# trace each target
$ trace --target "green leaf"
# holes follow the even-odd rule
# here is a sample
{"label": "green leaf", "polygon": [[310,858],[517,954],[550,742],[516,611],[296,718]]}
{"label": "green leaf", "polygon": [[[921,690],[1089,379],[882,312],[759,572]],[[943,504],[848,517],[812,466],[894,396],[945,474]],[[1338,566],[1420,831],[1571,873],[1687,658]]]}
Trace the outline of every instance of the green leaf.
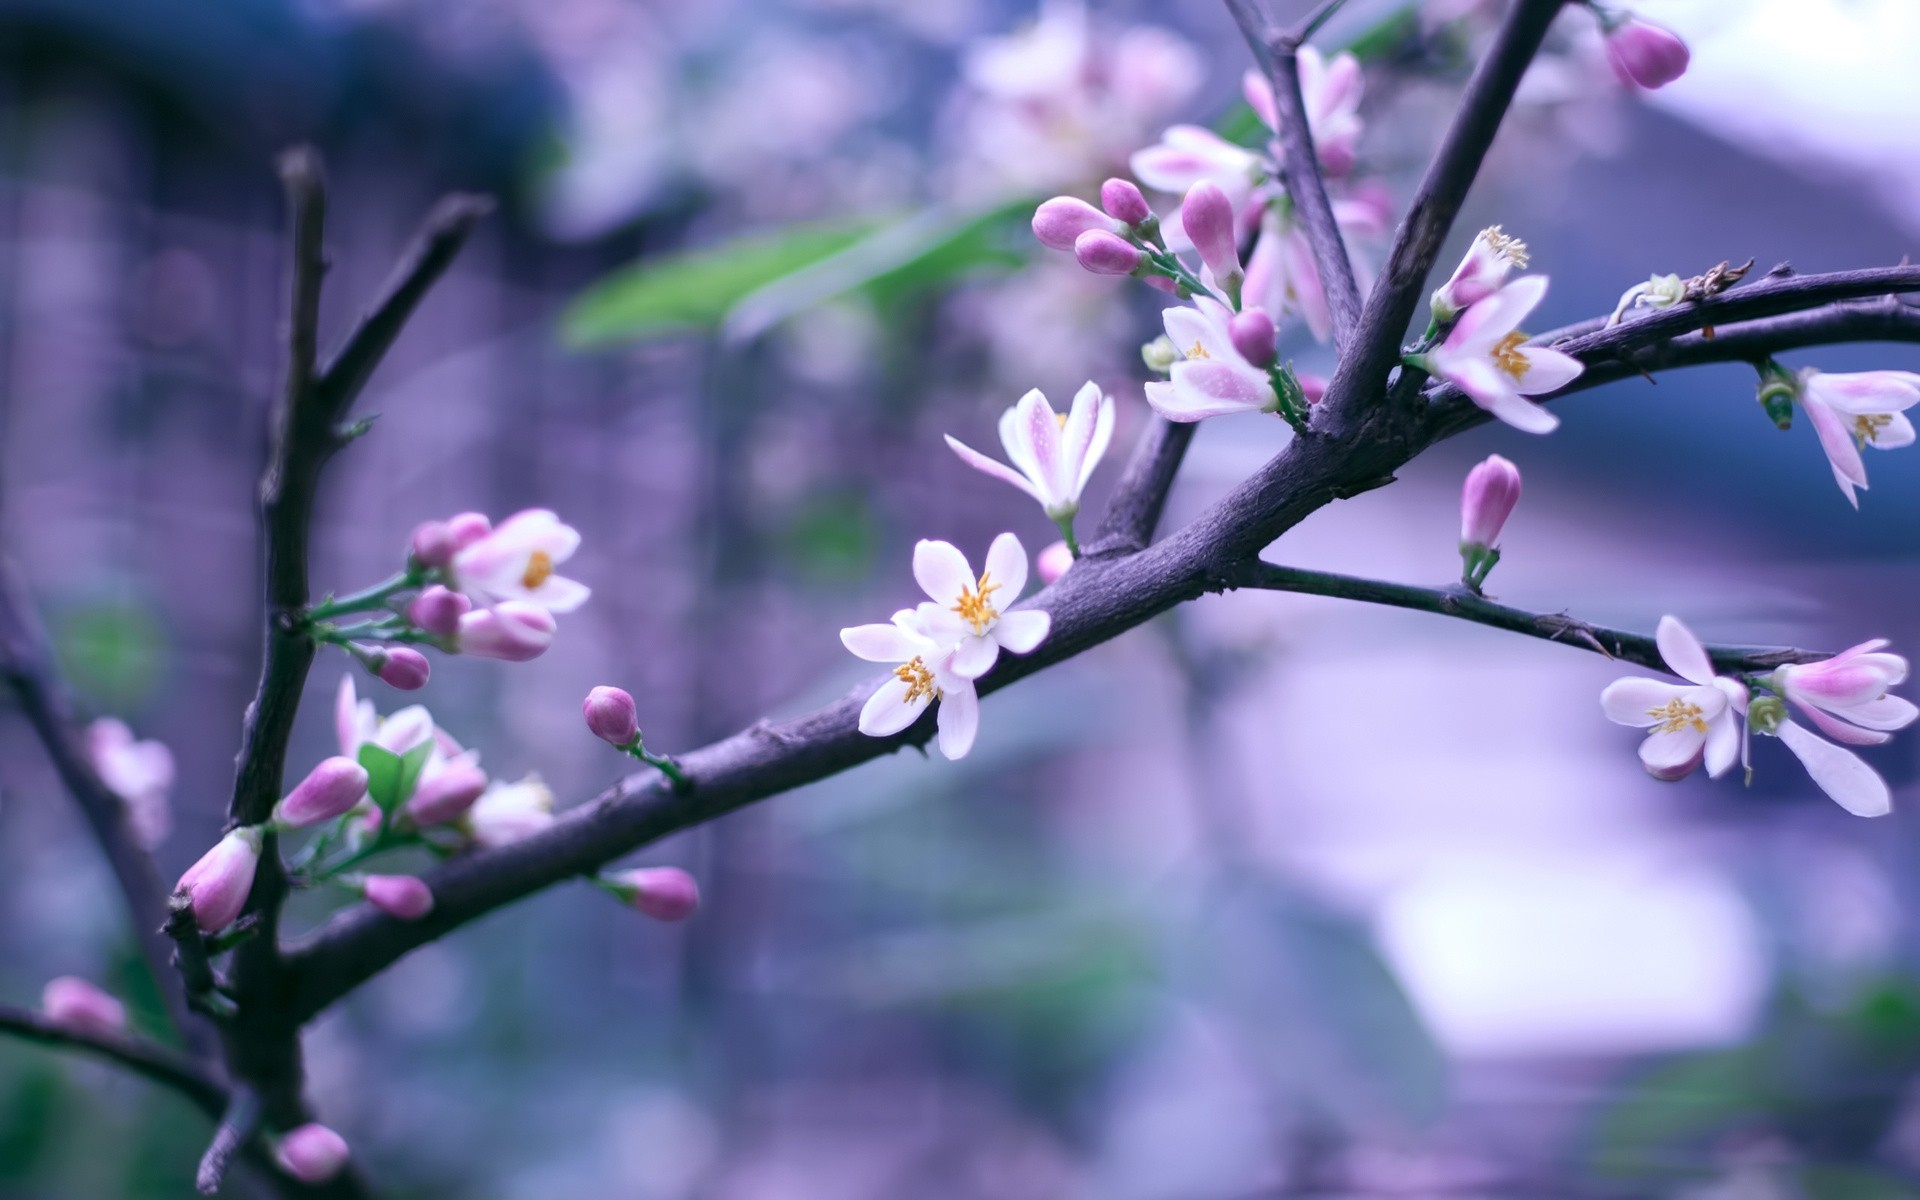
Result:
{"label": "green leaf", "polygon": [[401,771],[397,792],[399,802],[411,797],[419,780],[422,771],[433,749],[434,743],[431,737],[411,749],[401,758]]}
{"label": "green leaf", "polygon": [[770,233],[756,234],[635,264],[597,283],[568,307],[560,322],[563,340],[572,347],[585,348],[672,332],[715,327],[742,298],[772,282],[848,248],[873,229],[872,220],[790,226]]}
{"label": "green leaf", "polygon": [[368,794],[383,811],[391,812],[404,796],[400,786],[405,770],[402,758],[372,743],[363,743],[359,750],[357,759],[369,774]]}

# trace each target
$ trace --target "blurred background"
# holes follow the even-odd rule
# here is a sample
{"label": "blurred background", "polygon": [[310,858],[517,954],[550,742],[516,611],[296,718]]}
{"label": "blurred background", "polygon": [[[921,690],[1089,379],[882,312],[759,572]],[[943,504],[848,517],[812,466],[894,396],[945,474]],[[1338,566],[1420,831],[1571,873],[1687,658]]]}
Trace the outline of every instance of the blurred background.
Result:
{"label": "blurred background", "polygon": [[[706,906],[680,927],[649,923],[585,885],[564,885],[419,951],[326,1015],[306,1035],[312,1098],[389,1196],[785,1200],[798,1197],[1900,1196],[1920,1177],[1920,828],[1911,737],[1866,754],[1895,785],[1896,813],[1863,822],[1843,813],[1761,738],[1753,783],[1656,783],[1596,698],[1620,670],[1594,655],[1417,614],[1261,593],[1207,598],[994,697],[974,754],[958,764],[901,754],[650,848],[639,860],[687,866]],[[172,879],[213,840],[259,645],[251,510],[277,372],[285,253],[273,156],[312,141],[332,171],[325,328],[339,331],[389,270],[417,218],[450,187],[496,194],[502,204],[383,366],[360,406],[380,415],[331,473],[317,530],[316,586],[346,590],[398,567],[420,519],[551,506],[586,534],[569,570],[596,591],[528,666],[440,659],[417,697],[360,679],[383,712],[418,698],[501,779],[538,771],[564,806],[617,779],[625,760],[594,740],[579,721],[579,697],[601,682],[639,697],[650,747],[693,745],[836,697],[872,670],[852,660],[834,633],[914,598],[909,554],[924,535],[979,553],[1004,528],[1035,550],[1054,535],[1034,504],[963,467],[940,434],[991,449],[997,415],[1030,386],[1063,403],[1092,377],[1117,397],[1119,430],[1090,518],[1146,420],[1138,345],[1159,331],[1154,293],[1083,273],[1024,231],[1036,200],[1090,195],[1167,124],[1246,129],[1237,81],[1248,60],[1223,8],[1024,0],[0,0],[0,540],[28,579],[88,715],[121,718],[172,750],[170,830],[156,842]],[[1654,95],[1623,93],[1606,72],[1592,19],[1567,12],[1479,182],[1444,261],[1487,223],[1524,237],[1553,285],[1540,327],[1608,311],[1651,272],[1691,275],[1727,258],[1806,271],[1898,263],[1920,241],[1920,9],[1902,0],[1645,0],[1646,15],[1681,31],[1695,50],[1687,77]],[[1840,648],[1871,636],[1918,639],[1920,456],[1874,456],[1858,513],[1838,494],[1811,430],[1776,431],[1755,405],[1752,371],[1715,366],[1582,394],[1548,438],[1477,429],[1411,464],[1399,482],[1315,516],[1268,556],[1301,565],[1442,584],[1457,573],[1457,489],[1465,468],[1491,451],[1527,474],[1492,590],[1504,601],[1645,630],[1677,613],[1708,639]],[[159,1022],[110,877],[29,732],[0,712],[0,1001],[31,1005],[50,976],[89,977],[133,1002],[137,1022]],[[206,1122],[182,1100],[104,1066],[0,1041],[0,1197],[188,1196]],[[1368,63],[1360,167],[1399,213],[1501,4],[1354,0],[1322,37]],[[1200,429],[1168,523],[1184,521],[1284,444],[1281,421],[1226,417]],[[333,752],[329,701],[347,663],[322,655],[289,769]],[[1920,368],[1920,349],[1841,346],[1785,360],[1830,369]],[[342,900],[304,895],[289,919],[310,928]],[[1300,334],[1301,368],[1327,374],[1331,355]]]}

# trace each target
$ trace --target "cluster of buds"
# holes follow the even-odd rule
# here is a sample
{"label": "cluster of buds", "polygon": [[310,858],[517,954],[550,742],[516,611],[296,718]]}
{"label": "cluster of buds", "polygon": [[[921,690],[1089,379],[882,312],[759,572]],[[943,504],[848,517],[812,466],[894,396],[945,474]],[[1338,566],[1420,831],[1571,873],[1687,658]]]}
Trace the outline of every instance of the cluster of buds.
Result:
{"label": "cluster of buds", "polygon": [[[1879,745],[1920,716],[1920,707],[1888,692],[1908,677],[1907,660],[1886,651],[1884,639],[1865,642],[1822,661],[1782,666],[1764,675],[1731,676],[1717,673],[1708,651],[1679,619],[1667,615],[1659,624],[1655,642],[1666,667],[1686,682],[1676,685],[1643,678],[1624,678],[1608,686],[1601,696],[1603,711],[1614,722],[1649,730],[1639,752],[1647,771],[1659,780],[1679,780],[1703,765],[1714,778],[1748,759],[1746,738],[1750,731],[1779,738],[1799,760],[1817,785],[1851,814],[1872,817],[1890,812],[1891,796],[1885,781],[1854,752],[1834,743]],[[1795,710],[1834,741],[1820,737],[1790,718]]]}
{"label": "cluster of buds", "polygon": [[1024,589],[1029,571],[1028,557],[1017,536],[1010,532],[995,537],[977,578],[964,554],[947,541],[921,540],[914,549],[914,577],[930,600],[895,613],[890,623],[842,628],[841,641],[853,654],[866,661],[895,664],[892,676],[871,695],[860,713],[859,729],[868,736],[889,737],[907,728],[937,701],[937,744],[947,759],[962,759],[971,749],[978,729],[979,707],[975,681],[992,668],[1002,650],[1017,654],[1031,653],[1051,631],[1051,617],[1041,610],[1006,610]]}

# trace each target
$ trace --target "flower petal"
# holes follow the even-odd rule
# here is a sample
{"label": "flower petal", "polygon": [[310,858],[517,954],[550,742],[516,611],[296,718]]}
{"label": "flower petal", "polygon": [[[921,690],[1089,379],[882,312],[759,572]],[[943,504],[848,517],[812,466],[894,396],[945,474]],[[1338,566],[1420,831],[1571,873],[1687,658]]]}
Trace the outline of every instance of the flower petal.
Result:
{"label": "flower petal", "polygon": [[1892,736],[1888,733],[1861,728],[1816,707],[1803,703],[1797,703],[1798,709],[1824,733],[1838,741],[1858,745],[1875,745],[1885,743]]}
{"label": "flower petal", "polygon": [[1687,626],[1675,617],[1668,615],[1661,618],[1656,633],[1656,644],[1663,660],[1676,674],[1696,684],[1710,685],[1715,675],[1710,659],[1703,645]]}
{"label": "flower petal", "polygon": [[1060,426],[1055,414],[1045,397],[1038,389],[1031,389],[1016,405],[1016,429],[1020,438],[1030,450],[1036,471],[1034,481],[1042,493],[1043,503],[1052,508],[1066,498],[1066,489],[1063,485],[1065,470]]}
{"label": "flower petal", "polygon": [[[1094,406],[1094,429],[1082,457],[1079,474],[1074,483],[1074,495],[1077,499],[1105,454],[1110,443],[1115,425],[1115,406],[1112,397],[1098,390],[1097,385],[1090,383],[1082,389],[1081,395],[1086,394],[1088,388],[1094,388],[1097,396]],[[1076,396],[1076,408],[1080,397]]]}
{"label": "flower petal", "polygon": [[957,760],[966,756],[975,741],[979,719],[979,703],[976,690],[970,685],[945,691],[941,700],[937,719],[939,749],[948,760]]}
{"label": "flower petal", "polygon": [[1524,398],[1514,389],[1512,379],[1485,357],[1456,358],[1452,355],[1435,352],[1431,357],[1438,372],[1462,389],[1475,404],[1506,424],[1525,432],[1540,434],[1552,432],[1559,425],[1559,418],[1544,408]]}
{"label": "flower petal", "polygon": [[990,582],[1000,584],[1000,590],[993,595],[994,607],[1010,606],[1017,600],[1026,585],[1029,569],[1028,556],[1017,535],[1011,532],[1004,532],[996,537],[990,546],[985,560],[984,571]]}
{"label": "flower petal", "polygon": [[1449,350],[1486,354],[1501,340],[1518,328],[1520,324],[1543,299],[1547,289],[1548,276],[1529,275],[1505,284],[1496,292],[1470,306],[1450,331],[1443,344]]}
{"label": "flower petal", "polygon": [[1691,688],[1642,677],[1626,677],[1616,681],[1603,690],[1601,701],[1604,713],[1610,720],[1623,725],[1644,728],[1658,723],[1663,719],[1653,714],[1673,700],[1689,693]]}
{"label": "flower petal", "polygon": [[1243,96],[1256,115],[1269,130],[1278,129],[1275,95],[1271,84],[1259,69],[1249,68],[1243,75]]}
{"label": "flower petal", "polygon": [[1710,722],[1705,745],[1705,763],[1709,776],[1716,778],[1726,772],[1739,758],[1742,722],[1739,717],[1731,713],[1724,713],[1720,718]]}
{"label": "flower petal", "polygon": [[950,435],[946,435],[945,441],[961,460],[979,472],[1013,485],[1031,497],[1044,503],[1039,493],[1026,477],[1016,470],[965,445]]}
{"label": "flower petal", "polygon": [[999,642],[993,637],[974,636],[970,633],[959,641],[950,658],[950,669],[955,675],[965,679],[976,679],[991,669],[996,661],[1001,647]]}
{"label": "flower petal", "polygon": [[938,540],[924,539],[916,544],[913,562],[913,569],[916,580],[930,598],[942,606],[956,602],[963,593],[972,589],[976,582],[965,556],[950,543]]}
{"label": "flower petal", "polygon": [[1902,413],[1887,414],[1887,423],[1876,430],[1868,444],[1876,449],[1887,450],[1902,448],[1912,444],[1916,439],[1915,428],[1910,419]]}
{"label": "flower petal", "polygon": [[566,613],[576,610],[591,596],[591,590],[588,586],[570,578],[558,575],[550,575],[538,586],[525,592],[526,599],[552,613]]}
{"label": "flower petal", "polygon": [[1885,781],[1854,753],[1820,739],[1789,720],[1780,724],[1777,735],[1799,759],[1811,778],[1831,798],[1852,814],[1865,817],[1883,816],[1891,810],[1891,797]]}
{"label": "flower petal", "polygon": [[1838,714],[1847,720],[1870,729],[1881,730],[1896,730],[1904,728],[1920,716],[1920,709],[1913,703],[1901,697],[1885,695],[1871,701],[1847,707]]}
{"label": "flower petal", "polygon": [[1544,347],[1524,347],[1519,352],[1528,364],[1515,389],[1524,395],[1539,395],[1553,392],[1570,383],[1583,373],[1584,365],[1572,356]]}
{"label": "flower petal", "polygon": [[993,630],[994,636],[1002,647],[1016,654],[1029,653],[1043,641],[1050,630],[1051,619],[1049,614],[1041,610],[1027,609],[1002,614]]}
{"label": "flower petal", "polygon": [[1267,376],[1243,364],[1219,361],[1191,360],[1174,364],[1170,382],[1186,397],[1190,408],[1212,402],[1229,403],[1244,411],[1262,411],[1273,405],[1276,398]]}
{"label": "flower petal", "polygon": [[1022,407],[1029,397],[1039,397],[1043,405],[1044,397],[1037,389],[1033,389],[1003,413],[998,424],[998,432],[1010,463],[1032,483],[1036,496],[1044,504],[1048,502],[1045,494],[1047,477],[1041,466],[1030,437],[1031,430],[1023,416]]}
{"label": "flower petal", "polygon": [[[1163,310],[1163,324],[1169,338],[1181,355],[1199,358],[1224,359],[1237,356],[1224,330],[1195,308],[1183,306]],[[1196,344],[1203,353],[1196,356],[1193,351]]]}
{"label": "flower petal", "polygon": [[1852,491],[1852,487],[1867,488],[1867,478],[1862,459],[1849,431],[1839,415],[1817,401],[1807,402],[1803,400],[1802,409],[1813,426],[1844,493],[1857,508],[1858,502]]}
{"label": "flower petal", "polygon": [[1639,749],[1639,757],[1647,770],[1663,779],[1676,779],[1689,772],[1702,757],[1707,734],[1691,725],[1684,725],[1670,732],[1662,730],[1651,733],[1644,739]]}
{"label": "flower petal", "polygon": [[889,736],[911,726],[932,700],[923,694],[909,701],[910,687],[905,681],[891,677],[872,694],[862,708],[858,728],[864,735],[880,737]]}
{"label": "flower petal", "polygon": [[926,642],[895,624],[876,623],[841,629],[840,634],[843,645],[856,656],[867,661],[886,663],[903,663],[925,653],[928,647]]}

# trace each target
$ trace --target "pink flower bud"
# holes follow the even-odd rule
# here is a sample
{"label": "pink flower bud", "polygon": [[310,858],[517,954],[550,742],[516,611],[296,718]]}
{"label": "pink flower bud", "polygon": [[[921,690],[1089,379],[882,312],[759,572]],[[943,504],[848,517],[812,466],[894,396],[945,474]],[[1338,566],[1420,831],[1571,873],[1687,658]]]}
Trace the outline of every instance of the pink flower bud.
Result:
{"label": "pink flower bud", "polygon": [[1461,542],[1494,548],[1505,523],[1514,509],[1521,494],[1522,479],[1517,467],[1503,456],[1493,455],[1471,469],[1466,478],[1462,495]]}
{"label": "pink flower bud", "polygon": [[486,789],[489,780],[484,771],[469,762],[455,761],[425,776],[401,811],[414,826],[423,828],[450,822],[463,816]]}
{"label": "pink flower bud", "polygon": [[1222,279],[1241,270],[1236,236],[1233,206],[1224,191],[1210,180],[1203,179],[1190,189],[1182,203],[1181,220],[1186,233],[1208,268],[1216,278]]}
{"label": "pink flower bud", "polygon": [[1079,236],[1090,230],[1104,230],[1118,235],[1126,227],[1083,200],[1063,196],[1050,199],[1038,206],[1032,221],[1033,232],[1042,243],[1057,250],[1072,251]]}
{"label": "pink flower bud", "polygon": [[379,678],[394,688],[401,690],[416,690],[427,684],[430,674],[430,663],[422,653],[409,647],[396,647],[385,651],[376,671]]}
{"label": "pink flower bud", "polygon": [[640,736],[636,704],[629,693],[617,687],[597,686],[589,692],[583,704],[583,712],[587,726],[593,734],[617,748],[625,748],[633,744]]}
{"label": "pink flower bud", "polygon": [[1249,308],[1231,317],[1229,325],[1230,340],[1236,352],[1254,366],[1264,368],[1274,362],[1277,355],[1275,340],[1276,328],[1272,319],[1262,308]]}
{"label": "pink flower bud", "polygon": [[1144,257],[1141,251],[1117,235],[1104,230],[1089,230],[1078,237],[1073,247],[1075,258],[1082,267],[1092,273],[1107,275],[1129,275],[1139,267]]}
{"label": "pink flower bud", "polygon": [[262,838],[259,827],[238,827],[228,833],[179,879],[175,891],[188,893],[196,922],[203,932],[217,932],[232,924],[243,909],[250,890],[262,848]]}
{"label": "pink flower bud", "polygon": [[460,619],[472,606],[470,599],[463,594],[438,585],[426,589],[408,605],[407,616],[410,622],[424,631],[444,637],[450,637],[458,634]]}
{"label": "pink flower bud", "polygon": [[491,521],[486,515],[476,512],[463,512],[450,518],[447,522],[455,553],[474,544],[488,536],[492,531]]}
{"label": "pink flower bud", "polygon": [[677,867],[637,868],[605,877],[629,904],[645,915],[663,921],[679,921],[689,916],[697,909],[700,899],[698,884],[687,872]]}
{"label": "pink flower bud", "polygon": [[1140,188],[1129,180],[1113,178],[1104,182],[1101,188],[1101,206],[1107,214],[1131,227],[1138,226],[1151,219],[1154,215]]}
{"label": "pink flower bud", "polygon": [[341,1136],[326,1126],[312,1123],[294,1129],[280,1139],[275,1147],[275,1158],[282,1169],[295,1178],[307,1183],[324,1183],[338,1175],[349,1158],[349,1147]]}
{"label": "pink flower bud", "polygon": [[1649,89],[1657,89],[1680,78],[1685,72],[1690,60],[1690,52],[1685,42],[1670,30],[1632,15],[1626,15],[1606,30],[1606,49],[1609,63],[1621,84]]}
{"label": "pink flower bud", "polygon": [[273,820],[280,827],[290,829],[303,828],[340,816],[354,807],[367,793],[369,773],[355,760],[342,756],[332,756],[319,763],[274,809]]}
{"label": "pink flower bud", "polygon": [[42,1010],[49,1019],[67,1028],[86,1033],[118,1033],[126,1028],[127,1015],[124,1005],[114,997],[88,981],[72,976],[62,976],[47,982],[42,995]]}
{"label": "pink flower bud", "polygon": [[411,535],[410,550],[412,558],[423,567],[434,568],[445,568],[450,562],[456,548],[452,529],[446,521],[426,521],[417,526]]}
{"label": "pink flower bud", "polygon": [[371,904],[392,916],[404,920],[419,920],[432,910],[434,902],[430,887],[423,881],[411,875],[367,875],[361,885],[364,896]]}
{"label": "pink flower bud", "polygon": [[1306,402],[1310,405],[1318,404],[1324,396],[1330,382],[1327,378],[1302,372],[1296,372],[1296,381],[1300,386]]}
{"label": "pink flower bud", "polygon": [[543,654],[551,645],[556,627],[554,619],[546,609],[523,601],[505,601],[490,609],[481,609],[465,613],[459,620],[458,645],[460,651],[474,656],[512,662],[528,661]]}
{"label": "pink flower bud", "polygon": [[1041,550],[1036,559],[1037,569],[1043,583],[1050,585],[1059,579],[1073,565],[1074,557],[1070,549],[1064,541],[1056,541]]}

